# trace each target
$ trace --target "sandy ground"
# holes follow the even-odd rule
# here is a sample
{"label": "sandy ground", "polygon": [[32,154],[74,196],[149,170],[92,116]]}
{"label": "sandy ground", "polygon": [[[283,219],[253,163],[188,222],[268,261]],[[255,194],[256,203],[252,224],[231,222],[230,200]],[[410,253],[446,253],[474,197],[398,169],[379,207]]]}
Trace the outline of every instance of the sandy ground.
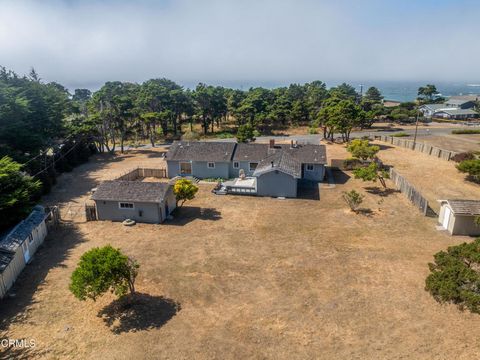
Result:
{"label": "sandy ground", "polygon": [[451,135],[437,136],[429,136],[419,137],[419,141],[427,143],[440,148],[457,152],[480,151],[480,135],[468,135],[464,134],[460,135],[455,135]]}
{"label": "sandy ground", "polygon": [[[210,191],[212,185],[202,185],[197,197],[178,212],[174,220],[161,225],[139,224],[130,228],[112,222],[68,223],[49,235],[44,245],[21,276],[14,289],[15,297],[2,301],[0,309],[0,337],[36,339],[36,348],[1,350],[0,357],[61,359],[250,359],[477,359],[480,353],[480,316],[459,312],[454,306],[439,306],[423,288],[432,254],[469,238],[448,236],[435,230],[435,219],[422,217],[398,192],[383,198],[369,193],[364,188],[371,185],[352,179],[351,174],[336,172],[337,187],[322,186],[319,200],[315,200],[315,191],[304,193],[306,199],[283,200],[240,196],[215,196]],[[93,247],[112,244],[138,260],[141,266],[136,288],[141,294],[138,304],[128,310],[128,317],[112,308],[113,297],[107,294],[96,302],[76,300],[68,290],[69,278],[82,254]],[[58,186],[45,201],[81,202],[100,179],[111,178],[112,173],[143,161],[162,164],[156,153],[138,153],[115,158],[113,162],[100,157],[60,178]],[[354,188],[366,195],[364,206],[372,212],[371,216],[351,214],[342,200],[342,192]],[[342,156],[346,153],[342,146],[328,146],[329,157]],[[400,152],[386,149],[385,159]]]}

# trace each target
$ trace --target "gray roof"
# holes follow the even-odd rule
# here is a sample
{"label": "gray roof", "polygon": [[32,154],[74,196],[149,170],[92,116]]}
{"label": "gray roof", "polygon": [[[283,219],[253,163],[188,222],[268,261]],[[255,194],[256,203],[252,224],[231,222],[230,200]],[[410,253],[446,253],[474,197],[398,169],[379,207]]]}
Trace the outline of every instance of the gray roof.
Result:
{"label": "gray roof", "polygon": [[275,144],[273,148],[270,148],[269,144],[249,143],[243,143],[237,145],[233,158],[234,161],[255,161],[259,162],[266,158],[266,157],[279,152],[286,152],[291,156],[302,164],[308,163],[317,164],[326,164],[326,149],[324,145],[304,144],[298,144],[292,147],[290,144]]}
{"label": "gray roof", "polygon": [[0,250],[0,274],[4,272],[4,271],[13,259],[14,258],[14,254],[12,252]]}
{"label": "gray roof", "polygon": [[446,109],[445,108],[437,111],[436,113],[440,113],[441,112],[445,113],[449,115],[475,115],[479,114],[477,112],[470,109],[456,109],[458,108]]}
{"label": "gray roof", "polygon": [[480,215],[480,200],[445,200],[450,206],[454,214],[463,215],[471,215],[473,216]]}
{"label": "gray roof", "polygon": [[425,104],[420,107],[420,108],[425,107],[430,109],[431,110],[436,110],[446,108],[448,107],[446,105],[442,103],[443,104]]}
{"label": "gray roof", "polygon": [[232,161],[252,161],[259,162],[264,159],[269,155],[269,144],[253,143],[239,143],[236,147]]}
{"label": "gray roof", "polygon": [[288,174],[296,178],[301,178],[301,163],[285,151],[279,151],[267,157],[260,162],[257,167],[253,175],[258,176],[263,174],[267,172],[278,170]]}
{"label": "gray roof", "polygon": [[480,100],[480,95],[476,95],[475,94],[471,95],[465,95],[451,96],[448,101],[455,100],[459,100],[465,102],[473,101],[477,101]]}
{"label": "gray roof", "polygon": [[473,100],[456,99],[450,99],[446,101],[446,104],[451,105],[460,106],[467,103],[471,102]]}
{"label": "gray roof", "polygon": [[42,223],[45,219],[45,212],[43,207],[37,205],[26,219],[22,221],[18,224],[14,228],[0,243],[0,251],[15,252],[20,245],[24,242],[36,227]]}
{"label": "gray roof", "polygon": [[303,144],[299,144],[293,147],[289,145],[282,144],[281,147],[285,151],[295,159],[303,164],[327,164],[326,153],[326,149],[325,145]]}
{"label": "gray roof", "polygon": [[199,161],[222,162],[228,162],[231,160],[235,147],[236,143],[232,142],[217,142],[195,141],[190,142],[186,141],[175,141],[170,147],[166,155],[166,160],[181,161]]}
{"label": "gray roof", "polygon": [[104,181],[98,186],[91,198],[97,201],[117,201],[136,202],[159,203],[165,198],[167,192],[172,185],[167,183],[155,182],[127,181],[116,180],[111,181]]}

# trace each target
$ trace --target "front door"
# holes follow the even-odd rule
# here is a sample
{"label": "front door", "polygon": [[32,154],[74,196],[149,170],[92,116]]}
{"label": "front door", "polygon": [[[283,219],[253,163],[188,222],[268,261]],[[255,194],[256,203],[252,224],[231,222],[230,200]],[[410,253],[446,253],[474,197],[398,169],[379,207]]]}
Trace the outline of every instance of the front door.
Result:
{"label": "front door", "polygon": [[183,175],[191,175],[192,173],[192,164],[189,162],[181,162],[180,165],[180,174]]}
{"label": "front door", "polygon": [[24,255],[24,259],[25,263],[28,263],[30,259],[28,244],[27,245],[28,240],[26,239],[22,244],[23,253]]}
{"label": "front door", "polygon": [[447,205],[445,208],[443,222],[442,224],[443,228],[448,229],[448,227],[450,219],[451,214],[451,210]]}

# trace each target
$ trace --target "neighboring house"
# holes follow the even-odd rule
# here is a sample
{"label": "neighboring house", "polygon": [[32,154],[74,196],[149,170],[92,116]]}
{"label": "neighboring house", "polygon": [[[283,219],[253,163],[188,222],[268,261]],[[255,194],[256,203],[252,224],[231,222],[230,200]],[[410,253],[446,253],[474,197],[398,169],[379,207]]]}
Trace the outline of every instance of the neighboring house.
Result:
{"label": "neighboring house", "polygon": [[45,211],[43,207],[39,206],[35,206],[32,212],[29,216],[14,227],[0,242],[0,299],[4,297],[26,265],[30,262],[32,257],[38,248],[43,242],[47,234],[47,228],[45,222]]}
{"label": "neighboring house", "polygon": [[288,144],[275,144],[275,140],[270,140],[269,144],[220,142],[174,142],[166,156],[168,177],[172,178],[178,176],[191,176],[199,178],[217,178],[228,179],[240,177],[242,172],[250,179],[238,179],[224,183],[227,189],[231,193],[253,194],[264,196],[287,197],[297,197],[298,180],[322,181],[325,175],[326,153],[324,145],[300,144],[292,142]]}
{"label": "neighboring house", "polygon": [[480,200],[440,200],[441,207],[438,220],[442,227],[452,235],[459,235],[476,236],[480,235],[480,226],[475,224],[475,218],[480,215]]}
{"label": "neighboring house", "polygon": [[122,221],[129,219],[145,223],[162,223],[176,207],[176,201],[172,185],[167,183],[157,182],[126,181],[120,180],[114,180],[112,181],[106,181],[100,184],[92,195],[91,199],[95,201],[97,216],[98,220]]}
{"label": "neighboring house", "polygon": [[449,98],[445,103],[439,104],[428,104],[422,105],[419,109],[424,115],[426,118],[430,118],[435,117],[449,119],[459,120],[473,118],[477,118],[479,115],[475,110],[476,105],[478,100],[478,96],[458,96]]}

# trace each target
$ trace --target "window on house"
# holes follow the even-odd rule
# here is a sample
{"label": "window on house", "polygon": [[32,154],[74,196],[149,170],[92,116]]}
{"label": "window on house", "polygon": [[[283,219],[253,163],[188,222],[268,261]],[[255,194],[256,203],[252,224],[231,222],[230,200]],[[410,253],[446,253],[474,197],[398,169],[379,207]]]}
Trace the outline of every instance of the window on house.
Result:
{"label": "window on house", "polygon": [[215,163],[213,162],[208,162],[207,166],[209,167],[207,168],[214,169],[215,167]]}
{"label": "window on house", "polygon": [[238,169],[239,167],[239,162],[234,162],[233,164],[233,168]]}
{"label": "window on house", "polygon": [[33,235],[31,233],[28,238],[29,239],[29,243],[32,243],[34,238],[33,239]]}
{"label": "window on house", "polygon": [[134,205],[133,203],[121,202],[119,204],[119,208],[122,209],[134,209]]}
{"label": "window on house", "polygon": [[314,171],[314,165],[312,164],[307,164],[306,166],[306,170],[309,171]]}
{"label": "window on house", "polygon": [[256,167],[257,169],[258,163],[254,162],[256,163],[249,163],[249,170],[251,171],[255,171]]}

